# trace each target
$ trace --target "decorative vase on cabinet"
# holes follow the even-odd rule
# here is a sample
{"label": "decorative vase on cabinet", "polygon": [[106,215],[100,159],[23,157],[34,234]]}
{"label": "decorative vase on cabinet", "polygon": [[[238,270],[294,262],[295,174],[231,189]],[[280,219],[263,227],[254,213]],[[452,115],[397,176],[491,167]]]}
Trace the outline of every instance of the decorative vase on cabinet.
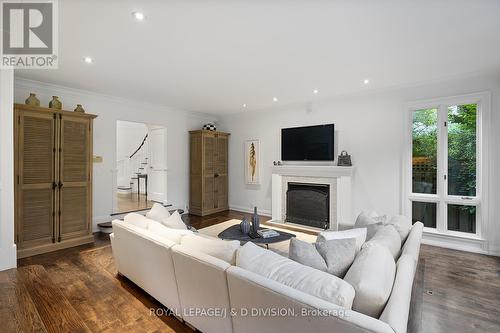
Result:
{"label": "decorative vase on cabinet", "polygon": [[61,110],[62,108],[62,103],[58,98],[58,96],[52,96],[53,98],[49,103],[49,108]]}
{"label": "decorative vase on cabinet", "polygon": [[25,101],[25,102],[27,105],[36,106],[40,106],[40,100],[37,98],[35,93],[30,93],[30,95]]}

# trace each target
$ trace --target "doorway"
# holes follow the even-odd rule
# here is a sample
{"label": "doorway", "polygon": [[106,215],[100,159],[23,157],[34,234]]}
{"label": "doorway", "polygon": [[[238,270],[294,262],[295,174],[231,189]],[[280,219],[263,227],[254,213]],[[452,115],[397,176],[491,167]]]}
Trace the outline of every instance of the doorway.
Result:
{"label": "doorway", "polygon": [[167,205],[167,180],[166,141],[166,128],[162,126],[128,121],[116,121],[116,165],[114,181],[113,214],[120,214],[137,211],[147,210],[156,202]]}

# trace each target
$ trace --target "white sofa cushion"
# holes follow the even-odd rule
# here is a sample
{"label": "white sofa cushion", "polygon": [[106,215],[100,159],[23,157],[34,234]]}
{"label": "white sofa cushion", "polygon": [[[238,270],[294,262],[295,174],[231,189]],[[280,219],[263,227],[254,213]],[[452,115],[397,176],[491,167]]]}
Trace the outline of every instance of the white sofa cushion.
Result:
{"label": "white sofa cushion", "polygon": [[354,226],[355,228],[372,227],[368,229],[367,241],[371,238],[378,228],[374,225],[393,225],[400,235],[401,241],[404,243],[408,235],[412,226],[411,219],[405,216],[400,215],[388,216],[387,215],[377,216],[373,214],[369,214],[365,212],[363,212],[358,215]]}
{"label": "white sofa cushion", "polygon": [[358,228],[341,231],[324,231],[319,234],[317,238],[316,242],[321,242],[327,240],[337,239],[354,238],[356,239],[356,252],[357,254],[366,240],[367,230],[364,226],[363,228]]}
{"label": "white sofa cushion", "polygon": [[161,223],[167,227],[175,229],[182,229],[187,230],[187,226],[186,225],[183,221],[178,211],[176,210],[173,214],[168,217],[163,219]]}
{"label": "white sofa cushion", "polygon": [[394,259],[389,251],[386,247],[377,245],[364,247],[357,256],[344,278],[344,280],[354,287],[355,291],[355,296],[352,309],[375,318],[379,317],[391,293],[395,275],[395,263]]}
{"label": "white sofa cushion", "polygon": [[124,222],[128,223],[135,226],[143,229],[147,229],[148,225],[149,224],[151,220],[140,214],[136,213],[128,213],[124,218]]}
{"label": "white sofa cushion", "polygon": [[348,309],[351,308],[355,293],[353,287],[341,279],[335,276],[313,268],[303,265],[273,252],[260,247],[250,242],[248,242],[238,250],[236,260],[236,266],[237,266],[280,283]]}
{"label": "white sofa cushion", "polygon": [[228,241],[210,237],[204,236],[203,237],[195,234],[190,234],[182,237],[180,244],[187,247],[223,260],[233,265],[235,264],[236,252],[240,246],[240,242],[235,240],[233,241]]}
{"label": "white sofa cushion", "polygon": [[304,265],[332,274],[341,278],[343,277],[354,260],[356,247],[356,239],[352,238],[325,240],[311,244],[307,242],[293,238],[290,240],[289,251],[289,258]]}
{"label": "white sofa cushion", "polygon": [[378,216],[377,213],[373,212],[369,213],[365,211],[362,211],[358,216],[355,223],[354,227],[357,228],[362,228],[366,227],[371,224],[379,223],[383,223],[385,224],[387,220],[388,219],[386,215]]}
{"label": "white sofa cushion", "polygon": [[176,243],[176,244],[180,244],[181,240],[182,237],[189,234],[192,234],[192,231],[188,230],[184,230],[176,229],[169,228],[160,223],[155,221],[151,221],[148,226],[148,231],[158,236],[166,238]]}
{"label": "white sofa cushion", "polygon": [[392,225],[386,225],[381,227],[371,239],[362,246],[367,247],[373,245],[380,245],[386,247],[390,252],[395,259],[399,257],[399,255],[401,248],[401,242],[400,235]]}
{"label": "white sofa cushion", "polygon": [[149,212],[146,213],[146,217],[150,219],[154,220],[158,222],[162,222],[164,220],[163,219],[167,218],[171,215],[170,214],[167,208],[162,205],[158,203],[155,203]]}

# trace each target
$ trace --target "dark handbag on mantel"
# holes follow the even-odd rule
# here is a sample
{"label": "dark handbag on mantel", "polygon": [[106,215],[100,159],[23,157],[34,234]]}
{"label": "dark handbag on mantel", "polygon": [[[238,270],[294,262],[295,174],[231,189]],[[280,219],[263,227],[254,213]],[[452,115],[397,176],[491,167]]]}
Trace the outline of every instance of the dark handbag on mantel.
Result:
{"label": "dark handbag on mantel", "polygon": [[351,157],[352,156],[348,154],[344,149],[338,157],[338,166],[352,166]]}

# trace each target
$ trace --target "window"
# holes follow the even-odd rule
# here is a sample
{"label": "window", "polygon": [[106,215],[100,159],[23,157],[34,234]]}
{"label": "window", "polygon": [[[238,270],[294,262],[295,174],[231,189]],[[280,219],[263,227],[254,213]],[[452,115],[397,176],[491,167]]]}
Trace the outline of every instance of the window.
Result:
{"label": "window", "polygon": [[488,94],[475,94],[415,104],[410,111],[411,132],[409,168],[407,204],[405,206],[412,217],[412,222],[421,221],[428,230],[453,235],[469,235],[473,237],[481,237],[481,211],[485,205],[481,185],[485,183],[482,177],[485,166],[481,161],[484,157],[481,119],[488,99]]}

